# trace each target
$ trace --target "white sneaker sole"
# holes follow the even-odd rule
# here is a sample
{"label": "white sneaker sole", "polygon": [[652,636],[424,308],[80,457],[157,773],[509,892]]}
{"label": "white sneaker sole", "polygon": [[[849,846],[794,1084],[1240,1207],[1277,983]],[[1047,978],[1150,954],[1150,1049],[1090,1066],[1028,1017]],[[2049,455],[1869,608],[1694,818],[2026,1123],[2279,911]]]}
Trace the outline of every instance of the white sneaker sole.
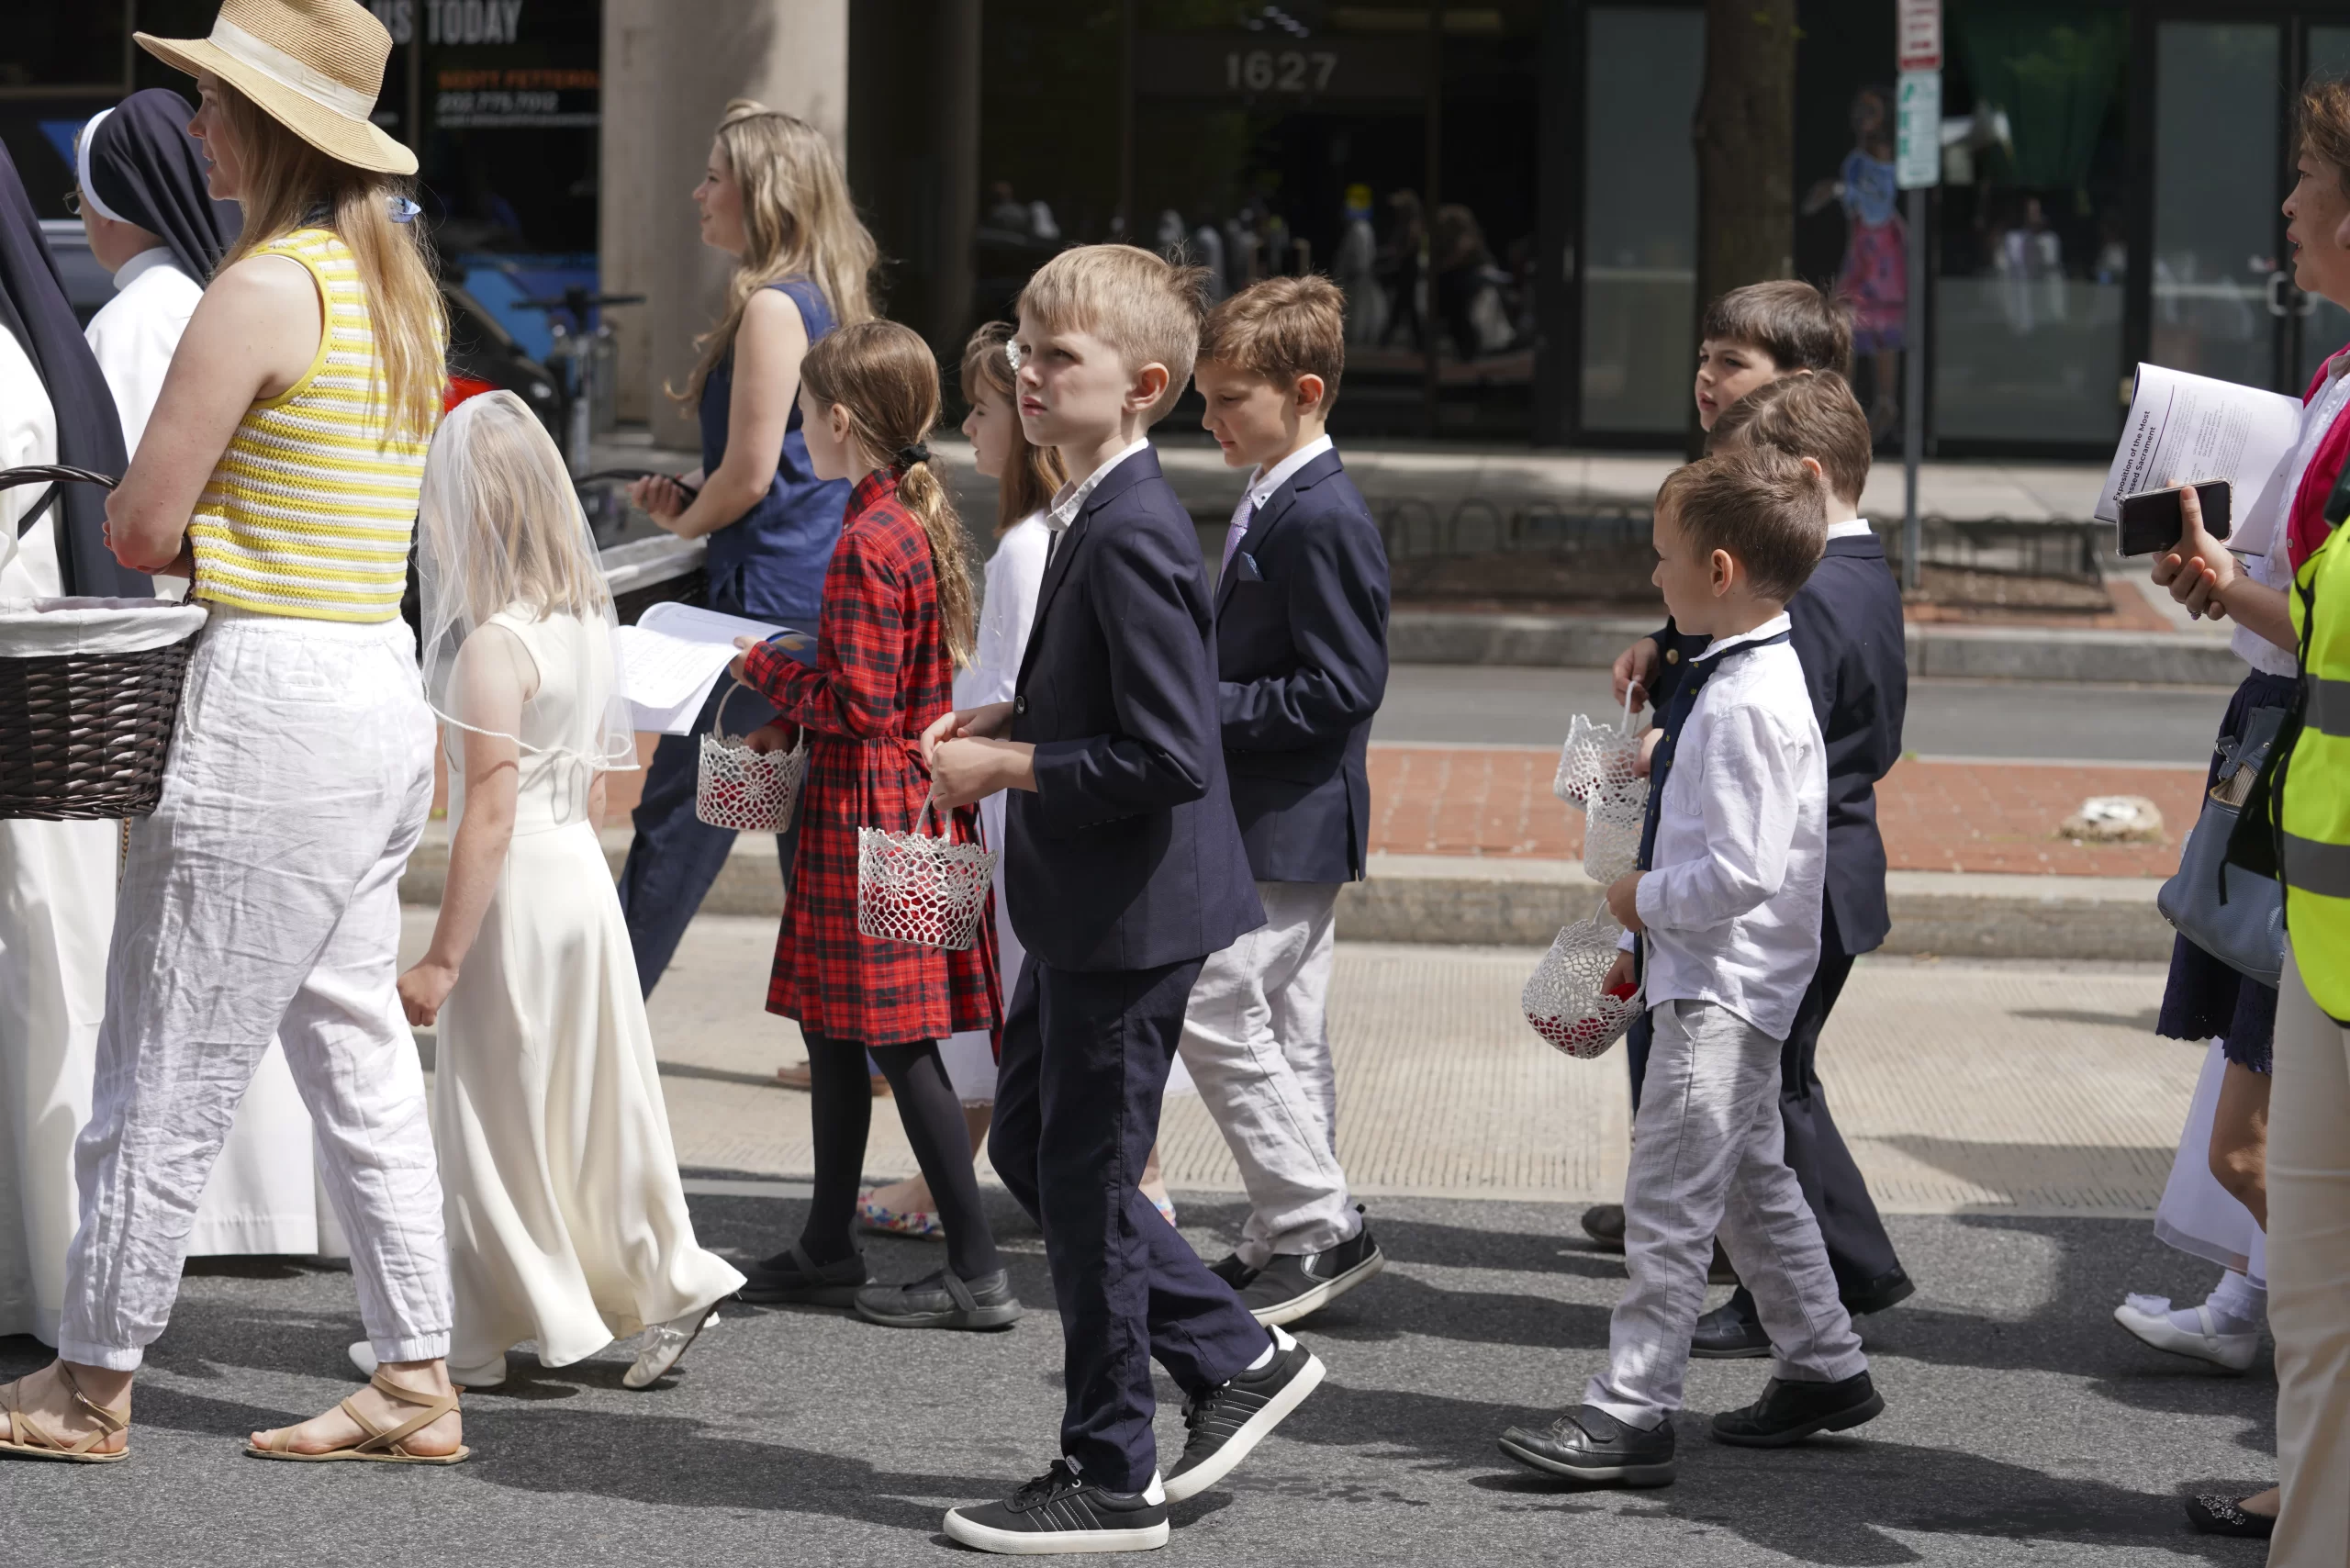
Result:
{"label": "white sneaker sole", "polygon": [[2259,1334],[2205,1335],[2182,1331],[2165,1316],[2145,1315],[2125,1303],[2114,1309],[2114,1320],[2132,1336],[2154,1349],[2201,1361],[2238,1373],[2247,1371],[2257,1354]]}
{"label": "white sneaker sole", "polygon": [[1166,1520],[1143,1529],[1076,1531],[1045,1533],[999,1530],[972,1522],[958,1510],[948,1510],[943,1524],[946,1536],[963,1545],[991,1553],[1019,1555],[1092,1554],[1155,1550],[1167,1546],[1170,1535]]}
{"label": "white sneaker sole", "polygon": [[1383,1252],[1375,1252],[1352,1270],[1295,1297],[1262,1309],[1253,1309],[1251,1314],[1260,1325],[1269,1327],[1294,1323],[1326,1307],[1340,1296],[1380,1272],[1386,1261]]}
{"label": "white sneaker sole", "polygon": [[1216,1454],[1198,1467],[1168,1478],[1164,1484],[1169,1503],[1181,1502],[1200,1494],[1224,1478],[1321,1383],[1327,1372],[1325,1364],[1309,1353],[1307,1363],[1278,1395],[1248,1420],[1227,1440]]}

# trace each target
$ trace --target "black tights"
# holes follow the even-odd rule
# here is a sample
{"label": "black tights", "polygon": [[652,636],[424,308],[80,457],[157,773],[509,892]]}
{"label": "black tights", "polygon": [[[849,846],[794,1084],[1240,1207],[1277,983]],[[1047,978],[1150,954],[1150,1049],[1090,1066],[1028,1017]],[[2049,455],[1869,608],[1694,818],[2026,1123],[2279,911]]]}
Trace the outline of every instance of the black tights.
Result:
{"label": "black tights", "polygon": [[866,1057],[868,1050],[890,1084],[903,1126],[945,1227],[948,1264],[957,1277],[968,1281],[1002,1267],[980,1203],[967,1125],[934,1041],[875,1046],[804,1033],[810,1066],[815,1170],[810,1212],[799,1244],[811,1261],[821,1264],[843,1260],[855,1253],[854,1225],[873,1100]]}

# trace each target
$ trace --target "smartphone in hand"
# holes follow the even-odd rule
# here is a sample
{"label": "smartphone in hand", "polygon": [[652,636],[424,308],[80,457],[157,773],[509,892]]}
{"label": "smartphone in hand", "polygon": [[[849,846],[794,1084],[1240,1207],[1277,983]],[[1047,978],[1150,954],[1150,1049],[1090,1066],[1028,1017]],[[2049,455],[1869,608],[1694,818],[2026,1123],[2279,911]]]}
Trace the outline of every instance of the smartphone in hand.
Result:
{"label": "smartphone in hand", "polygon": [[[2125,557],[2155,554],[2172,549],[2178,543],[2184,530],[2180,487],[2167,487],[2129,495],[2119,499],[2119,553]],[[2232,530],[2232,487],[2227,480],[2211,480],[2195,484],[2205,532],[2215,540],[2227,540]]]}

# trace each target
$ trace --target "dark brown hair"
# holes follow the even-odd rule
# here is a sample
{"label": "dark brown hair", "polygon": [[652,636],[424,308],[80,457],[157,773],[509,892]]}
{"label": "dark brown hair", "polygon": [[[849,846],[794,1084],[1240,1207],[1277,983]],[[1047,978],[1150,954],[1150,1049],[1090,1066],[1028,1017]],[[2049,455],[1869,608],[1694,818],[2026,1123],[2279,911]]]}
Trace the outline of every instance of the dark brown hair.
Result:
{"label": "dark brown hair", "polygon": [[1723,409],[1707,439],[1708,454],[1766,448],[1818,461],[1833,495],[1857,505],[1872,465],[1873,442],[1868,421],[1847,381],[1832,370],[1782,377],[1762,386]]}
{"label": "dark brown hair", "polygon": [[1769,354],[1780,375],[1800,370],[1828,370],[1848,375],[1853,349],[1850,307],[1800,279],[1760,283],[1731,290],[1713,300],[1705,312],[1700,337],[1747,345]]}
{"label": "dark brown hair", "polygon": [[929,460],[902,463],[897,454],[921,447],[937,421],[940,403],[939,366],[924,341],[910,328],[880,319],[841,326],[812,343],[800,365],[801,383],[821,409],[842,409],[867,459],[896,473],[898,501],[919,520],[927,537],[942,628],[953,662],[959,667],[969,663],[975,641],[977,601],[968,566],[968,544],[950,497]]}
{"label": "dark brown hair", "polygon": [[1723,550],[1745,570],[1755,595],[1785,604],[1804,585],[1824,554],[1827,532],[1824,487],[1796,457],[1770,447],[1751,446],[1739,452],[1708,457],[1673,471],[1660,490],[1656,505],[1659,515],[1670,514],[1686,540],[1702,555]]}
{"label": "dark brown hair", "polygon": [[2310,80],[2302,91],[2297,113],[2300,149],[2332,167],[2344,192],[2350,195],[2350,80],[2320,77]]}
{"label": "dark brown hair", "polygon": [[1323,412],[1336,398],[1345,362],[1345,295],[1333,281],[1318,274],[1265,277],[1211,308],[1203,324],[1197,359],[1239,368],[1290,389],[1303,375],[1314,375],[1324,382]]}
{"label": "dark brown hair", "polygon": [[998,537],[1027,516],[1044,510],[1068,476],[1058,449],[1031,444],[1018,420],[1014,374],[1006,351],[1014,330],[1002,321],[983,323],[968,340],[961,361],[960,384],[965,402],[977,405],[984,389],[1002,399],[1010,411],[1014,444],[1013,457],[998,481]]}

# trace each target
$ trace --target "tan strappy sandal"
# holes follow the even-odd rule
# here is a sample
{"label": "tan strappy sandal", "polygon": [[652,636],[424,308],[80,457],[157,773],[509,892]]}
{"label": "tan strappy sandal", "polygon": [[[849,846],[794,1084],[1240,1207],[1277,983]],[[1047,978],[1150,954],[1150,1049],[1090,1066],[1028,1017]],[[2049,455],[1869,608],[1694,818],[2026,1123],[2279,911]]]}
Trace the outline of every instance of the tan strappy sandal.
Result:
{"label": "tan strappy sandal", "polygon": [[95,1464],[112,1463],[129,1458],[128,1448],[113,1452],[96,1452],[96,1444],[128,1428],[125,1417],[88,1398],[67,1366],[61,1361],[53,1363],[79,1408],[98,1424],[99,1429],[71,1444],[62,1442],[22,1410],[15,1383],[0,1387],[0,1416],[5,1416],[6,1439],[0,1441],[0,1457]]}
{"label": "tan strappy sandal", "polygon": [[458,1394],[427,1395],[397,1384],[379,1369],[370,1381],[378,1392],[399,1403],[420,1407],[421,1413],[388,1429],[379,1428],[348,1398],[341,1403],[341,1411],[369,1435],[355,1445],[319,1452],[297,1452],[291,1450],[295,1428],[277,1429],[265,1447],[249,1443],[244,1450],[250,1457],[307,1462],[348,1461],[424,1465],[452,1465],[470,1458],[471,1449],[462,1444],[448,1455],[411,1455],[401,1446],[404,1440],[460,1407]]}

